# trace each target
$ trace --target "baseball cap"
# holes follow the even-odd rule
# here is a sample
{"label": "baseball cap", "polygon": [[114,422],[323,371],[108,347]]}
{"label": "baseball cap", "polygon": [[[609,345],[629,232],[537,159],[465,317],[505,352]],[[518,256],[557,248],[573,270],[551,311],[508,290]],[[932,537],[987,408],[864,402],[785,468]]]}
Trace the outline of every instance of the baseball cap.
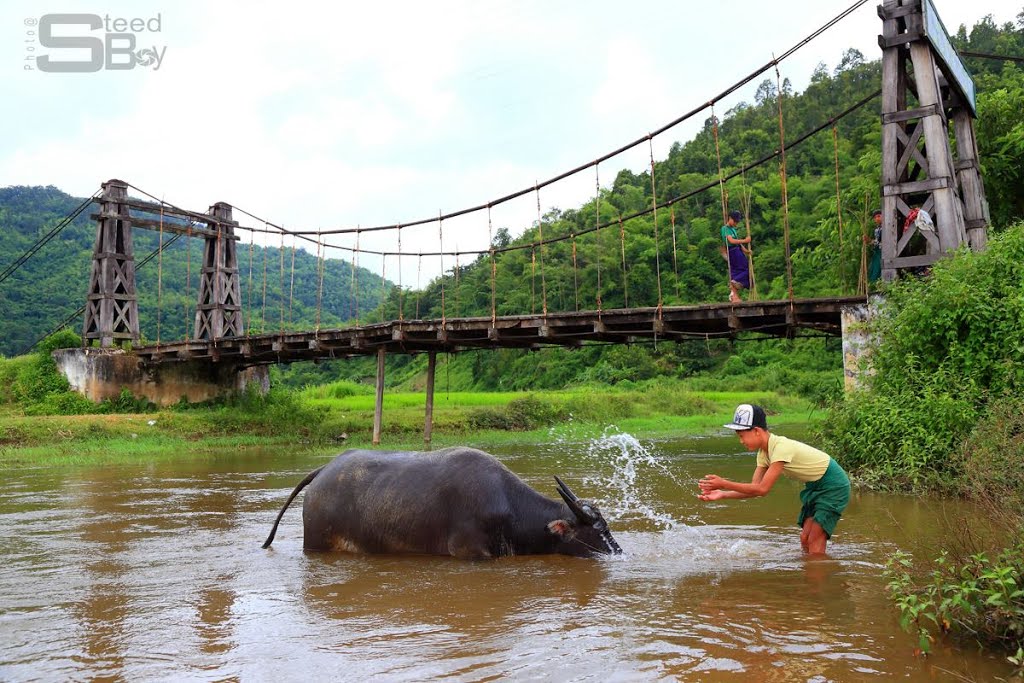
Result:
{"label": "baseball cap", "polygon": [[729,218],[738,222],[742,219],[742,215],[738,210],[734,210],[729,213]]}
{"label": "baseball cap", "polygon": [[746,404],[740,404],[736,409],[731,423],[724,425],[724,427],[737,431],[744,431],[756,427],[767,429],[766,414],[762,407],[756,405]]}

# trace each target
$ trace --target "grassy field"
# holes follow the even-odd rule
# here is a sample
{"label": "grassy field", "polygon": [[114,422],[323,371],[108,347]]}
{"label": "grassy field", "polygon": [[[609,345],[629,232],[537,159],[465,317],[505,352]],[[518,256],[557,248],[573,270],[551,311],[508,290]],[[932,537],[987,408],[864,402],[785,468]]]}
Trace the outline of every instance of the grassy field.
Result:
{"label": "grassy field", "polygon": [[[279,445],[293,449],[328,452],[371,445],[374,397],[366,387],[343,382],[295,392],[273,392],[266,398],[252,397],[220,405],[160,410],[156,412],[29,416],[13,404],[0,405],[0,468],[36,465],[135,461],[141,459],[204,457],[219,450],[257,448]],[[681,382],[659,382],[628,390],[596,387],[554,392],[506,393],[438,392],[435,396],[433,446],[468,444],[480,447],[508,443],[541,443],[553,440],[587,440],[613,429],[644,439],[717,432],[739,402],[756,402],[765,406],[774,425],[804,424],[815,419],[814,408],[803,399],[766,392],[690,392]],[[382,448],[423,448],[424,393],[386,393],[384,401]]]}

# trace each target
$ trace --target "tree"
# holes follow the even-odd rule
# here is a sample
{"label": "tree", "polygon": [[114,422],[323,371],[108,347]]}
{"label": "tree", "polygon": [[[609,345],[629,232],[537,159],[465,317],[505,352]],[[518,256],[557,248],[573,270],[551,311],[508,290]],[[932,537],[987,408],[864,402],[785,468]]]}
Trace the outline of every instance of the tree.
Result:
{"label": "tree", "polygon": [[863,53],[854,48],[848,48],[843,54],[839,64],[835,70],[835,76],[838,76],[844,72],[861,67],[865,61]]}

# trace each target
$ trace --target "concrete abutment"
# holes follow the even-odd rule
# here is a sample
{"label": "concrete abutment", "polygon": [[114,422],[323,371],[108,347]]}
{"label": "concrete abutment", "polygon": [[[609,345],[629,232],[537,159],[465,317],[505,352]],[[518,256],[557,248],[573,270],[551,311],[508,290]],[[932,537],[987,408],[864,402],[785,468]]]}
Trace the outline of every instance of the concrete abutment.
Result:
{"label": "concrete abutment", "polygon": [[130,352],[119,349],[78,348],[53,351],[53,356],[61,373],[67,378],[73,389],[97,403],[118,397],[124,389],[159,406],[168,406],[179,402],[183,398],[190,403],[202,402],[253,389],[265,394],[269,389],[269,373],[267,365],[249,366],[206,360],[194,360],[146,365]]}

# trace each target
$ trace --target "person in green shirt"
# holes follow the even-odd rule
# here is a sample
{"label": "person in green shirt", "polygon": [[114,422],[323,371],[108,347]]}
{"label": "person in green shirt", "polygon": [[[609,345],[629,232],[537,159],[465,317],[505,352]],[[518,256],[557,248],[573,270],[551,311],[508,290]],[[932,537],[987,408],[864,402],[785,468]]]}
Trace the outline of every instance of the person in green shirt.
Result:
{"label": "person in green shirt", "polygon": [[868,247],[870,255],[868,263],[867,279],[870,285],[879,280],[881,275],[881,251],[882,211],[875,209],[872,214],[872,218],[874,227],[871,238],[866,235],[863,238],[865,243]]}
{"label": "person in green shirt", "polygon": [[723,426],[735,431],[746,449],[757,452],[756,465],[751,483],[734,482],[710,473],[700,480],[700,500],[709,501],[766,496],[781,474],[806,484],[800,495],[802,505],[797,524],[802,528],[801,543],[804,552],[813,555],[823,555],[826,551],[826,545],[850,499],[851,484],[847,474],[837,462],[826,453],[803,443],[769,432],[763,407],[744,403],[737,407],[732,422]]}
{"label": "person in green shirt", "polygon": [[734,210],[728,215],[725,225],[722,226],[720,231],[729,265],[729,272],[730,302],[738,302],[742,300],[739,293],[739,289],[749,289],[750,285],[749,263],[747,257],[750,237],[740,238],[736,229],[737,225],[742,217],[739,211]]}

